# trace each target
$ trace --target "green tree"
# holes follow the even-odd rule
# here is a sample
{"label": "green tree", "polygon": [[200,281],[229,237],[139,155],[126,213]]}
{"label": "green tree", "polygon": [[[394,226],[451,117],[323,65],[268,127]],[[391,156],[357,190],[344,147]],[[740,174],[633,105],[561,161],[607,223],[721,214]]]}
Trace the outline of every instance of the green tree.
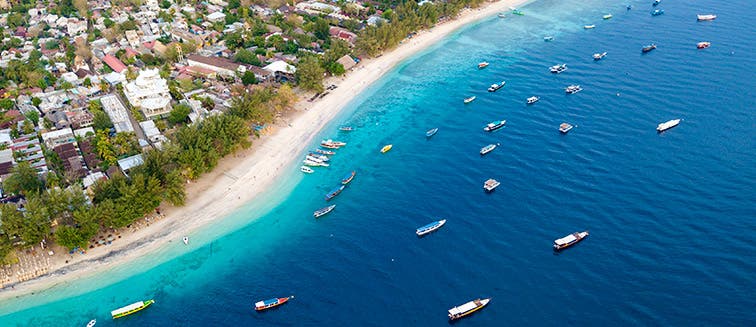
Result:
{"label": "green tree", "polygon": [[23,226],[19,235],[26,245],[32,246],[38,243],[49,235],[51,226],[50,223],[50,217],[47,208],[38,196],[27,196],[27,202],[24,208],[25,209]]}
{"label": "green tree", "polygon": [[13,108],[15,104],[13,100],[9,99],[5,98],[7,99],[0,99],[0,109],[7,110],[9,110]]}
{"label": "green tree", "polygon": [[258,59],[256,54],[248,50],[244,49],[240,49],[236,54],[234,58],[236,60],[235,61],[247,64],[258,66],[262,65],[261,64],[260,60]]}
{"label": "green tree", "polygon": [[257,82],[257,80],[254,73],[250,71],[245,71],[241,78],[243,84],[246,85],[256,84]]}
{"label": "green tree", "polygon": [[311,56],[306,56],[300,60],[295,74],[299,85],[304,89],[309,91],[322,92],[324,89],[322,82],[324,78],[325,69],[321,66],[317,57]]}
{"label": "green tree", "polygon": [[169,115],[167,119],[171,123],[175,125],[176,124],[182,123],[186,121],[191,110],[189,106],[185,104],[179,104],[174,106]]}
{"label": "green tree", "polygon": [[43,189],[44,185],[43,181],[39,179],[36,169],[32,168],[28,162],[21,162],[11,170],[11,174],[3,183],[4,192],[11,194],[20,194],[27,195],[39,192]]}

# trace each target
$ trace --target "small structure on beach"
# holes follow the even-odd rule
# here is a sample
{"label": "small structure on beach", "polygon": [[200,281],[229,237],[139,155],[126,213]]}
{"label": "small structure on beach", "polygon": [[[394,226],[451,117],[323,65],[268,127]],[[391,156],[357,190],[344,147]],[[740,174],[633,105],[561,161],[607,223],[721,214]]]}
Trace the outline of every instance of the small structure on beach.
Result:
{"label": "small structure on beach", "polygon": [[345,55],[336,61],[342,65],[345,70],[349,70],[354,67],[357,63],[352,57],[348,55]]}

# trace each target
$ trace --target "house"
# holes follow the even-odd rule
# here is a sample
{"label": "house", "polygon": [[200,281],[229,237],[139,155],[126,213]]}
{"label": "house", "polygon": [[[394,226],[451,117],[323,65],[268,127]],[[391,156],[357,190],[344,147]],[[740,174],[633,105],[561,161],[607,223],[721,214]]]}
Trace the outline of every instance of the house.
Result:
{"label": "house", "polygon": [[167,138],[163,135],[161,133],[152,120],[146,120],[148,121],[138,122],[148,140],[152,143],[159,149],[161,143],[167,141]]}
{"label": "house", "polygon": [[226,15],[223,13],[219,11],[216,11],[204,17],[208,20],[208,21],[213,22],[225,21]]}
{"label": "house", "polygon": [[348,70],[354,67],[357,63],[352,57],[348,55],[344,55],[344,56],[337,60],[337,63],[341,64],[345,70]]}
{"label": "house", "polygon": [[262,68],[265,70],[273,74],[276,81],[285,82],[290,80],[294,80],[294,75],[296,71],[295,67],[283,61],[275,61],[268,65]]}
{"label": "house", "polygon": [[138,166],[142,165],[144,162],[142,155],[143,154],[138,154],[133,156],[118,160],[118,165],[124,173],[126,173],[131,169]]}
{"label": "house", "polygon": [[94,172],[82,178],[82,182],[84,189],[86,189],[93,185],[98,181],[102,180],[106,180],[108,179],[106,175],[104,173],[100,172]]}
{"label": "house", "polygon": [[228,59],[217,57],[208,57],[192,54],[187,57],[187,62],[190,67],[199,67],[211,70],[219,74],[227,76],[236,76],[236,73],[242,73],[246,71],[246,67],[242,65],[235,63]]}
{"label": "house", "polygon": [[127,66],[117,58],[109,54],[106,54],[102,59],[103,62],[110,67],[113,71],[117,73],[121,73],[128,68],[127,67]]}
{"label": "house", "polygon": [[344,40],[348,42],[353,45],[357,38],[357,34],[353,33],[346,29],[339,27],[331,26],[329,29],[329,34],[333,37],[339,38]]}
{"label": "house", "polygon": [[51,149],[63,144],[73,143],[77,142],[71,128],[63,128],[65,129],[56,130],[48,132],[42,133],[41,136],[46,146]]}
{"label": "house", "polygon": [[124,32],[124,34],[130,46],[135,48],[139,46],[140,44],[140,38],[136,30],[128,30]]}
{"label": "house", "polygon": [[108,95],[100,98],[100,101],[103,109],[112,122],[117,133],[124,132],[133,132],[134,130],[133,126],[128,116],[128,112],[117,96],[113,95]]}
{"label": "house", "polygon": [[67,175],[77,178],[77,179],[87,175],[88,172],[84,165],[84,159],[79,153],[75,143],[66,143],[54,147],[53,150],[58,156],[63,164],[64,170]]}
{"label": "house", "polygon": [[123,91],[132,106],[140,109],[147,118],[164,115],[170,112],[171,108],[170,104],[171,98],[166,80],[160,77],[158,69],[141,70],[136,80],[125,84]]}
{"label": "house", "polygon": [[87,31],[87,21],[85,20],[80,20],[73,18],[69,19],[68,19],[66,26],[67,30],[67,32],[70,36],[74,36]]}

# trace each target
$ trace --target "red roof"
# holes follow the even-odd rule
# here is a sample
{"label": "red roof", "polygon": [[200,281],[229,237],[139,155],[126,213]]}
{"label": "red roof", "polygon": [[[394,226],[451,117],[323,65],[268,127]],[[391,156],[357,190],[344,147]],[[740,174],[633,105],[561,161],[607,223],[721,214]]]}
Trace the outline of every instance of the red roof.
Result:
{"label": "red roof", "polygon": [[118,73],[120,73],[125,70],[126,70],[127,66],[117,58],[109,54],[106,54],[102,59],[102,61],[108,65],[111,69]]}

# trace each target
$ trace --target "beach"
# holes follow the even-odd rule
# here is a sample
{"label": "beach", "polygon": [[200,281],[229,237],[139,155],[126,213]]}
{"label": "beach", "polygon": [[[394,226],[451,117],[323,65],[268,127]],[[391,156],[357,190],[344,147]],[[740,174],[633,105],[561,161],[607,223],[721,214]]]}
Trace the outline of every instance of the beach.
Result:
{"label": "beach", "polygon": [[70,280],[82,278],[92,274],[105,272],[113,267],[127,263],[136,258],[142,257],[172,242],[180,242],[184,236],[189,235],[207,225],[222,219],[243,205],[257,198],[276,183],[303,151],[326,124],[336,117],[351,100],[402,61],[434,44],[464,26],[526,2],[522,0],[509,0],[489,3],[477,9],[465,9],[456,19],[443,22],[429,30],[421,31],[410,39],[406,39],[396,48],[376,58],[363,60],[343,77],[330,78],[325,81],[326,85],[334,84],[338,87],[325,96],[310,103],[304,95],[295,106],[293,113],[277,121],[269,134],[253,141],[253,146],[223,158],[213,171],[188,184],[186,205],[181,207],[161,207],[160,215],[126,230],[111,244],[90,249],[86,254],[68,255],[57,249],[57,254],[43,258],[47,265],[42,268],[42,274],[21,283],[10,283],[13,287],[0,290],[0,299],[9,298],[43,290]]}

